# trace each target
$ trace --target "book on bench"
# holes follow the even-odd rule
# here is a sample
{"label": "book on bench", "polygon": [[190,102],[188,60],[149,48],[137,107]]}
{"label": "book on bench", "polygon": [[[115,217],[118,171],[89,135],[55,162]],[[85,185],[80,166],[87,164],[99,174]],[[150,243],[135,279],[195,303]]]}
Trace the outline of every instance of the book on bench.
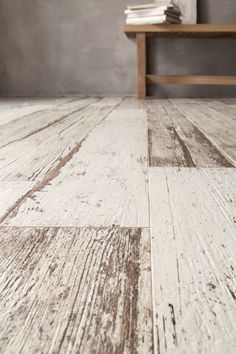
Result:
{"label": "book on bench", "polygon": [[135,11],[126,9],[124,13],[126,14],[128,18],[147,17],[159,15],[163,15],[168,14],[171,16],[174,16],[179,18],[180,14],[180,12],[172,8],[155,8],[153,9],[148,9]]}
{"label": "book on bench", "polygon": [[[181,13],[178,8],[172,5],[167,1],[165,1],[166,5],[164,6],[160,6],[156,3],[149,4],[139,5],[128,6],[127,10],[125,10],[126,20],[126,24],[142,25],[155,24],[162,24],[172,23],[177,24],[181,23],[181,18],[180,20]],[[160,3],[164,4],[164,1],[160,1]]]}
{"label": "book on bench", "polygon": [[127,18],[126,20],[126,24],[140,25],[157,24],[166,24],[171,23],[180,24],[181,22],[181,20],[177,18],[170,17],[166,15],[162,15],[164,16],[156,16],[137,18]]}
{"label": "book on bench", "polygon": [[157,4],[155,3],[151,3],[147,4],[133,5],[129,5],[128,4],[127,9],[132,10],[138,10],[142,9],[155,8],[157,7]]}

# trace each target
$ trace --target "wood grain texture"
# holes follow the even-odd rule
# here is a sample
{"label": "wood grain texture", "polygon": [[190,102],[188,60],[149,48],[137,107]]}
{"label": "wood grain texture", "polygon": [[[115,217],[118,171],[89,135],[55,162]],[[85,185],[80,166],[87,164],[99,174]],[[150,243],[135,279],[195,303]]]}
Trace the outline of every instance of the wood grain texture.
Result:
{"label": "wood grain texture", "polygon": [[[82,142],[89,133],[117,106],[121,103],[122,98],[113,98],[113,106],[110,99],[107,105],[107,99],[101,100],[99,105],[95,103],[81,110],[81,103],[76,103],[77,107],[69,107],[64,110],[63,108],[54,112],[50,111],[44,120],[41,114],[34,121],[34,115],[28,129],[25,125],[19,122],[14,125],[8,126],[8,140],[4,141],[5,147],[0,148],[0,159],[1,163],[0,176],[0,180],[40,180],[66,156],[69,154],[72,149]],[[86,105],[93,102],[94,98],[82,103]],[[15,132],[11,136],[11,129]],[[76,112],[72,113],[74,109]]]}
{"label": "wood grain texture", "polygon": [[[93,226],[97,227],[102,226],[149,227],[148,202],[147,169],[148,162],[147,153],[147,124],[145,111],[140,109],[125,109],[121,107],[111,113],[94,129],[87,136],[80,144],[66,156],[33,189],[12,207],[11,211],[1,219],[2,224],[16,226],[73,226],[82,227]],[[91,119],[91,115],[85,117],[87,125]],[[74,132],[74,128],[70,133]]]}
{"label": "wood grain texture", "polygon": [[191,122],[201,131],[205,134],[223,155],[235,165],[236,163],[236,121],[227,117],[223,115],[217,114],[217,112],[207,109],[207,107],[198,105],[192,105],[188,106],[184,105],[176,105],[175,107]]}
{"label": "wood grain texture", "polygon": [[[212,100],[206,103],[208,108],[206,109],[211,109],[209,110],[213,113],[211,114],[216,114],[221,117],[222,121],[224,119],[224,115],[225,116],[234,120],[236,120],[236,102],[235,100],[235,104],[228,104],[230,103],[225,104],[225,103],[219,100],[212,101]],[[199,102],[200,105],[202,105],[202,102]]]}
{"label": "wood grain texture", "polygon": [[[132,97],[78,98],[46,100],[0,99],[0,324],[0,353],[22,353],[143,354],[150,353],[233,354],[236,350],[235,264],[236,260],[236,177],[235,162],[236,140],[235,99],[158,99],[138,100]],[[148,168],[148,134],[149,138],[149,164],[156,167]],[[149,230],[150,221],[152,241],[151,250]],[[155,345],[153,349],[153,331]]]}
{"label": "wood grain texture", "polygon": [[85,99],[81,99],[62,105],[47,110],[37,112],[23,117],[18,118],[1,127],[1,136],[0,149],[6,146],[19,142],[40,132],[66,120],[73,114],[77,113],[84,108],[89,106],[97,101],[97,99],[91,98],[87,98]]}
{"label": "wood grain texture", "polygon": [[49,109],[54,108],[58,108],[62,105],[66,103],[70,103],[74,99],[72,98],[28,98],[30,99],[24,98],[10,98],[4,99],[0,98],[0,126],[15,120],[16,119],[22,118],[37,112],[43,112]]}
{"label": "wood grain texture", "polygon": [[[149,162],[150,166],[195,167],[232,167],[233,165],[231,161],[225,157],[200,129],[186,118],[186,116],[176,109],[174,105],[166,100],[159,102],[154,100],[149,102],[147,110],[148,114],[149,140]],[[209,111],[209,107],[202,106],[205,107],[205,112]]]}
{"label": "wood grain texture", "polygon": [[150,203],[153,268],[155,321],[155,353],[235,353],[236,345],[235,333],[236,329],[236,319],[235,294],[236,275],[235,271],[236,263],[236,169],[207,169],[151,168],[149,172],[150,180]]}
{"label": "wood grain texture", "polygon": [[150,239],[148,230],[132,229],[107,229],[13,228],[0,228],[0,267],[1,271],[0,286],[0,311],[1,315],[0,328],[0,343],[1,353],[81,353],[85,354],[100,353],[152,353],[152,309],[150,259]]}
{"label": "wood grain texture", "polygon": [[162,25],[125,25],[124,30],[127,36],[134,36],[138,33],[146,33],[147,35],[151,35],[161,37],[177,37],[194,38],[198,37],[202,38],[206,37],[207,38],[226,38],[224,37],[232,38],[236,38],[236,24],[203,24],[191,25],[185,24],[177,25],[173,24],[167,25],[160,24]]}
{"label": "wood grain texture", "polygon": [[236,105],[236,98],[222,98],[217,100],[220,101],[230,106],[231,105]]}
{"label": "wood grain texture", "polygon": [[33,188],[35,184],[35,182],[26,182],[10,181],[12,182],[6,181],[8,182],[0,182],[0,218],[1,218],[8,212],[9,208],[16,203],[19,198]]}
{"label": "wood grain texture", "polygon": [[146,59],[146,37],[144,33],[138,33],[136,37],[137,45],[137,96],[140,100],[146,97],[146,68],[147,64]]}
{"label": "wood grain texture", "polygon": [[151,85],[152,84],[184,84],[193,85],[191,84],[198,85],[236,85],[236,76],[216,76],[210,75],[212,76],[203,75],[205,76],[197,75],[146,75],[146,80],[147,84]]}

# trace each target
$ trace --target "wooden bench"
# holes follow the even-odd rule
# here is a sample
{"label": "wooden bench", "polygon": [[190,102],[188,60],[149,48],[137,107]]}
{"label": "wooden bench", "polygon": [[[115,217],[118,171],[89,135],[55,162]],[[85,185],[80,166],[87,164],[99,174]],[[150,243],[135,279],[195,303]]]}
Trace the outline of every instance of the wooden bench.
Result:
{"label": "wooden bench", "polygon": [[124,31],[128,37],[136,37],[137,53],[137,98],[145,98],[146,96],[147,85],[158,84],[177,84],[222,85],[236,85],[236,76],[204,76],[182,75],[155,75],[147,74],[146,70],[147,66],[147,61],[146,38],[155,36],[159,38],[163,37],[182,38],[236,38],[236,24],[230,25],[212,25],[208,24],[188,25],[174,25],[125,25]]}

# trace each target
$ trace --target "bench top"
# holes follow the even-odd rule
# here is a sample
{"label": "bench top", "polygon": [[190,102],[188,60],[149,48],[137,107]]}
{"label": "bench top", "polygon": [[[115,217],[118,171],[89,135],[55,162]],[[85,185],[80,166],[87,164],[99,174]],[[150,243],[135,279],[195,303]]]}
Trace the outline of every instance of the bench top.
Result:
{"label": "bench top", "polygon": [[236,24],[198,24],[194,25],[176,24],[161,24],[159,25],[125,25],[124,30],[125,34],[129,37],[135,37],[137,33],[144,33],[149,36],[167,37],[204,38],[227,38],[236,38]]}

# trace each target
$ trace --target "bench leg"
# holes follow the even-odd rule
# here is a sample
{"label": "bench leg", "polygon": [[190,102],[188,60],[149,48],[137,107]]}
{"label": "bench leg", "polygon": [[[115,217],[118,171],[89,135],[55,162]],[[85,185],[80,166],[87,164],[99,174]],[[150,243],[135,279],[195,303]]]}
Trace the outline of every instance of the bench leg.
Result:
{"label": "bench leg", "polygon": [[137,55],[137,95],[138,99],[142,99],[146,97],[146,34],[144,33],[137,33],[136,35]]}

